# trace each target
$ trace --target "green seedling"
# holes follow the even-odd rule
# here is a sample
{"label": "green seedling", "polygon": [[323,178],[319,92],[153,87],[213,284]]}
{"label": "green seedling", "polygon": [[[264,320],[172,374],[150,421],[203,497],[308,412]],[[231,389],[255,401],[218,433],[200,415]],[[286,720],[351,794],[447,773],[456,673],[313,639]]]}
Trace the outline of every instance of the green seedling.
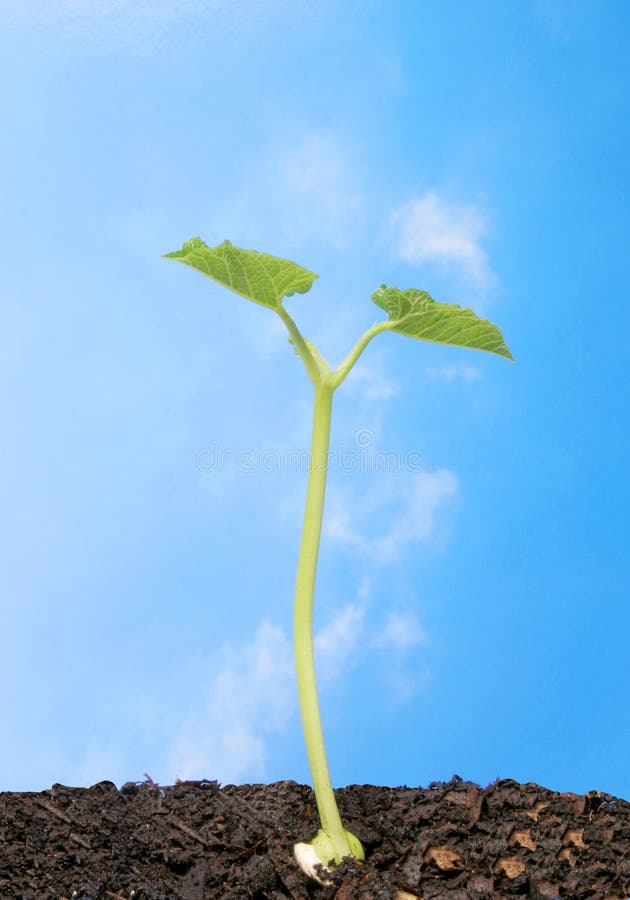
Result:
{"label": "green seedling", "polygon": [[333,792],[325,751],[316,685],[312,628],[315,581],[324,507],[333,394],[346,378],[371,340],[384,331],[432,342],[486,351],[513,360],[498,328],[469,309],[435,301],[428,293],[415,289],[402,290],[382,284],[372,295],[373,302],[387,313],[388,319],[376,323],[366,331],[336,369],[331,368],[317,348],[303,336],[283,304],[283,298],[308,292],[318,275],[288,260],[234,246],[227,240],[215,247],[208,247],[198,236],[183,244],[182,249],[164,255],[200,272],[245,298],[273,310],[284,322],[291,342],[303,363],[314,390],[314,405],[308,482],[295,588],[294,613],[294,648],[297,683],[304,735],[321,827],[311,842],[295,845],[296,859],[304,871],[321,882],[319,865],[326,867],[340,863],[345,856],[364,860],[364,851],[359,839],[343,827]]}

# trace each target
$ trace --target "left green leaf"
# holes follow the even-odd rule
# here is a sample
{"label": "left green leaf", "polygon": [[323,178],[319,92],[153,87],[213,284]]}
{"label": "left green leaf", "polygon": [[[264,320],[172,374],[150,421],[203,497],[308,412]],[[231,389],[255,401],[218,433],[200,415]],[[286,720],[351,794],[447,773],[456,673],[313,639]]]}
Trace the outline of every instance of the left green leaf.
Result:
{"label": "left green leaf", "polygon": [[195,237],[185,242],[181,250],[165,254],[162,258],[173,259],[189,266],[251,301],[276,310],[281,306],[283,297],[308,292],[314,282],[319,276],[291,261],[279,258],[253,250],[246,250],[233,245],[227,240],[215,247],[208,247],[201,238]]}

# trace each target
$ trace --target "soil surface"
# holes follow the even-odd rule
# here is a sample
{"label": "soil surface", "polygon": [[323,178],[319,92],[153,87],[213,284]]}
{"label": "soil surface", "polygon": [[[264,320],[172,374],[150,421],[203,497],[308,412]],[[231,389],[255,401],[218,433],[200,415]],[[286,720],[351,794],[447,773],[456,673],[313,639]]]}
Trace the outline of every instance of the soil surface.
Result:
{"label": "soil surface", "polygon": [[523,785],[511,780],[500,780],[484,788],[455,776],[449,783],[433,782],[428,788],[352,786],[335,791],[345,825],[359,837],[366,849],[366,862],[345,862],[334,871],[334,884],[324,888],[301,873],[293,858],[293,843],[310,839],[319,827],[312,789],[289,781],[266,785],[219,786],[216,781],[180,782],[163,788],[150,780],[118,787],[106,781],[84,789],[56,784],[44,792],[0,792],[0,899],[5,900],[161,900],[205,900],[211,898],[262,900],[333,898],[340,900],[407,900],[441,898],[484,900],[498,897],[624,899],[630,897],[630,803],[596,791],[583,795],[553,792],[532,783]]}

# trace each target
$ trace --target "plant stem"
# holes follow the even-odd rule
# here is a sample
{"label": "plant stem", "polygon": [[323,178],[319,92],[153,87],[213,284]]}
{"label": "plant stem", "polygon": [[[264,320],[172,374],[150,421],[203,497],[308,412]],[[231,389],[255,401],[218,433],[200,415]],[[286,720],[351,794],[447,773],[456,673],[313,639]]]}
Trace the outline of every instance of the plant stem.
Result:
{"label": "plant stem", "polygon": [[343,381],[347,376],[371,340],[378,334],[391,328],[390,322],[377,322],[369,329],[365,332],[344,360],[333,373],[331,383],[335,390]]}
{"label": "plant stem", "polygon": [[333,389],[330,385],[320,383],[315,385],[315,394],[310,465],[302,535],[296,579],[294,615],[294,642],[297,682],[303,729],[321,825],[334,844],[338,863],[345,856],[352,855],[339,813],[332,788],[325,751],[316,684],[313,648],[313,603],[317,563],[323,516],[327,471]]}
{"label": "plant stem", "polygon": [[286,326],[297,353],[301,358],[305,366],[308,376],[315,387],[321,381],[321,376],[317,361],[313,355],[306,342],[293,319],[281,304],[276,311]]}

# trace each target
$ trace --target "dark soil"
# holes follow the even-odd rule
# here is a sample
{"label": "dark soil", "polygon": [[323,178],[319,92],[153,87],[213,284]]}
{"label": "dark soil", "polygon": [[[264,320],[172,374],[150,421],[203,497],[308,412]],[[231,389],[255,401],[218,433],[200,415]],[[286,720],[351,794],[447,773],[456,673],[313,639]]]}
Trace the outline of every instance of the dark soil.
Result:
{"label": "dark soil", "polygon": [[0,793],[0,897],[4,900],[115,900],[235,898],[254,900],[333,898],[340,900],[413,900],[417,898],[486,898],[509,897],[625,900],[630,894],[630,803],[596,792],[583,795],[554,793],[536,785],[503,780],[483,788],[455,777],[448,783],[434,783],[428,788],[352,786],[336,791],[344,824],[362,840],[367,856],[366,863],[345,862],[335,870],[333,886],[323,887],[303,876],[293,858],[293,843],[311,838],[319,826],[311,788],[291,782],[221,787],[215,782],[181,782],[165,788],[148,781],[117,786],[106,781],[84,789],[56,785],[40,793]]}

